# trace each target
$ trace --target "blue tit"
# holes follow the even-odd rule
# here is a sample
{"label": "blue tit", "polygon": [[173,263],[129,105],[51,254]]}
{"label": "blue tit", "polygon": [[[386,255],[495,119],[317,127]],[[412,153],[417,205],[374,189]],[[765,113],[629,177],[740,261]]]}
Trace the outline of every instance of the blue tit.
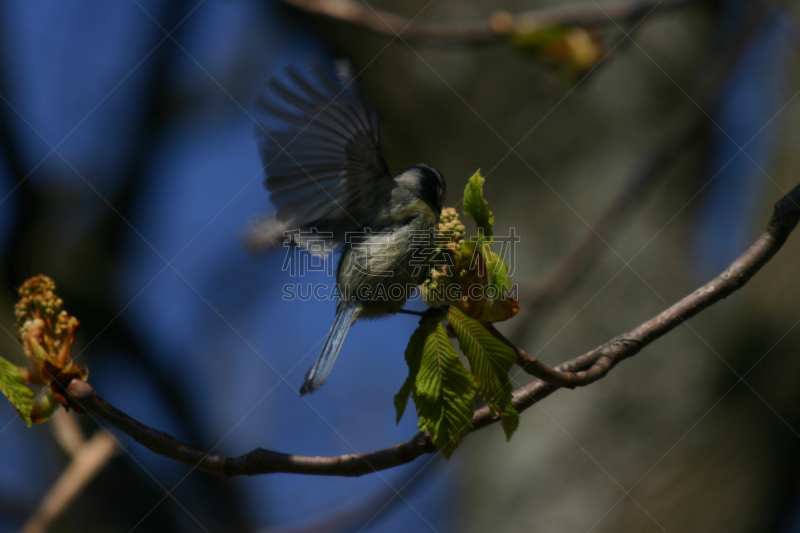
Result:
{"label": "blue tit", "polygon": [[442,173],[426,163],[415,165],[392,177],[381,150],[376,115],[365,103],[357,90],[349,63],[341,61],[335,64],[336,77],[329,76],[319,65],[286,67],[284,75],[270,79],[267,91],[257,100],[256,109],[261,116],[255,130],[271,200],[277,207],[276,212],[252,226],[249,239],[250,248],[260,249],[282,240],[291,233],[294,246],[306,247],[308,241],[302,233],[316,229],[315,242],[325,239],[325,250],[342,249],[337,271],[338,299],[335,318],[319,356],[306,375],[299,393],[313,392],[325,383],[349,329],[357,319],[382,317],[399,311],[409,295],[405,290],[402,297],[387,290],[392,285],[408,288],[422,283],[429,274],[428,263],[420,266],[432,254],[419,252],[433,243],[417,238],[425,234],[432,236],[437,227],[446,192],[446,185]]}

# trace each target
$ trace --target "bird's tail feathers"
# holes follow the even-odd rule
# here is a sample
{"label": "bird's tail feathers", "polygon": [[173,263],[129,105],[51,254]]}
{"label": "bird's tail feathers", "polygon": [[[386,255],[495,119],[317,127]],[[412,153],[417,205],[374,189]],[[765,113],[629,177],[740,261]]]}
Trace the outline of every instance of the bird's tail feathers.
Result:
{"label": "bird's tail feathers", "polygon": [[328,377],[341,348],[348,331],[357,318],[360,310],[358,306],[347,306],[337,310],[336,316],[321,352],[314,364],[307,373],[303,384],[300,390],[301,395],[315,391],[324,384]]}

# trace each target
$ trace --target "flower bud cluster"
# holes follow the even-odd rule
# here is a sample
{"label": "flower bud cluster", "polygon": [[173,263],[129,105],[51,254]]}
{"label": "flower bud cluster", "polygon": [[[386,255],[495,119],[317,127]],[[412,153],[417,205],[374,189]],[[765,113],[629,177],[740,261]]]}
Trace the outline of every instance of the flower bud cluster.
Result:
{"label": "flower bud cluster", "polygon": [[[449,292],[439,290],[450,284],[456,284],[466,287],[473,281],[474,274],[471,270],[474,248],[473,243],[466,238],[466,228],[460,220],[455,208],[449,207],[442,210],[438,227],[439,236],[449,238],[446,242],[441,243],[436,253],[437,260],[433,264],[430,277],[423,285],[423,290],[429,302],[434,305],[447,304],[455,304],[458,302],[442,301],[440,296]],[[457,292],[461,294],[466,294],[466,290]]]}
{"label": "flower bud cluster", "polygon": [[62,309],[63,301],[55,293],[56,286],[52,279],[42,274],[29,279],[19,289],[19,300],[15,305],[15,314],[20,340],[23,345],[26,355],[39,373],[47,363],[48,367],[63,370],[68,367],[84,375],[84,370],[72,363],[71,349],[79,322]]}

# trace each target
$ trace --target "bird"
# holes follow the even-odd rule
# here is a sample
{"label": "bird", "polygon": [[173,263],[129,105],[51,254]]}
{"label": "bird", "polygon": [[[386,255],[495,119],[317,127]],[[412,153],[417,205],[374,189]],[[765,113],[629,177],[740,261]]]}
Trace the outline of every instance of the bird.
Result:
{"label": "bird", "polygon": [[[351,64],[345,60],[337,60],[330,75],[318,61],[301,66],[292,63],[268,81],[267,88],[256,101],[255,110],[258,114],[255,135],[266,176],[265,185],[277,210],[252,224],[247,240],[250,249],[261,249],[284,241],[319,254],[341,249],[336,275],[338,292],[335,317],[320,354],[306,374],[300,390],[301,396],[315,391],[326,382],[348,332],[356,320],[380,318],[399,312],[410,294],[389,291],[392,285],[407,287],[420,285],[429,274],[432,241],[421,237],[435,233],[446,196],[446,183],[442,174],[431,165],[422,163],[411,166],[392,176],[381,149],[377,116],[358,91]],[[308,247],[312,239],[325,241],[324,252]]]}

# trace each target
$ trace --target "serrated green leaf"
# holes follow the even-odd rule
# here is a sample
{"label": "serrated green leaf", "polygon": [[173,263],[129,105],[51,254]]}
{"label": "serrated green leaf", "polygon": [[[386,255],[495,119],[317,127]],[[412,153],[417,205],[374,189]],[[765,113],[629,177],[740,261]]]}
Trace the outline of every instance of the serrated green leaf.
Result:
{"label": "serrated green leaf", "polygon": [[437,324],[441,321],[441,316],[434,316],[428,315],[421,320],[419,325],[412,335],[405,351],[405,359],[409,368],[409,373],[407,378],[400,390],[394,397],[394,403],[396,410],[396,421],[399,423],[404,413],[407,403],[409,397],[415,389],[415,385],[423,354],[426,340],[430,334],[434,332]]}
{"label": "serrated green leaf", "polygon": [[517,428],[519,423],[519,414],[512,404],[512,388],[508,375],[509,370],[516,360],[516,355],[513,349],[492,335],[480,322],[469,317],[455,307],[451,306],[448,313],[448,321],[452,327],[462,352],[467,356],[478,394],[482,397],[493,411],[499,414],[508,440]]}
{"label": "serrated green leaf", "polygon": [[485,181],[478,170],[468,181],[465,189],[463,201],[465,214],[472,217],[475,221],[481,233],[488,238],[493,237],[492,228],[494,224],[494,215],[488,206],[488,202],[483,197],[483,185]]}
{"label": "serrated green leaf", "polygon": [[30,416],[33,408],[33,393],[24,383],[24,378],[19,368],[0,356],[0,391],[6,396],[28,427],[32,425]]}
{"label": "serrated green leaf", "polygon": [[475,389],[471,374],[463,365],[453,347],[442,322],[438,321],[434,330],[426,337],[415,389],[413,395],[419,419],[419,428],[430,433],[432,442],[443,455],[449,459],[464,437],[470,431]]}

